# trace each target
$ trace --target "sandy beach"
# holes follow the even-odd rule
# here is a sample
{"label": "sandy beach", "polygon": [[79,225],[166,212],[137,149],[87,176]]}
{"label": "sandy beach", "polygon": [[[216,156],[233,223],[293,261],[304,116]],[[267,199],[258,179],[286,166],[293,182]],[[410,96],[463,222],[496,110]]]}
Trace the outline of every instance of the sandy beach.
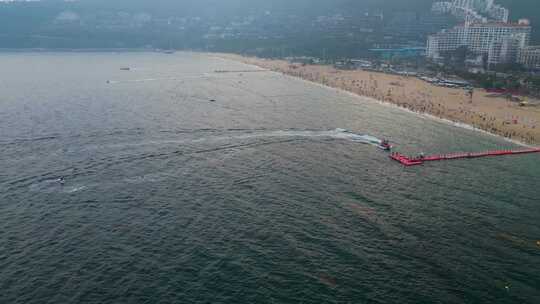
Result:
{"label": "sandy beach", "polygon": [[540,145],[540,106],[532,104],[524,107],[501,96],[496,96],[481,89],[475,89],[471,98],[467,90],[436,86],[415,77],[405,76],[358,70],[338,70],[331,66],[293,64],[283,60],[272,60],[228,54],[220,54],[220,57],[235,60],[285,74],[347,91],[362,96],[370,97],[384,102],[388,102],[415,112],[428,114],[458,123],[463,123],[474,127],[512,140],[531,145]]}

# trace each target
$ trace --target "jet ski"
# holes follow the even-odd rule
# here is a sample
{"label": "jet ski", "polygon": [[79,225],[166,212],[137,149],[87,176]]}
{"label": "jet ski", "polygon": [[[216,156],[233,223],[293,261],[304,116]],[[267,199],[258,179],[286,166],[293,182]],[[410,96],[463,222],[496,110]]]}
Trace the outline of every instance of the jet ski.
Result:
{"label": "jet ski", "polygon": [[392,146],[388,140],[384,139],[383,139],[378,146],[381,149],[385,151],[391,151],[392,147]]}

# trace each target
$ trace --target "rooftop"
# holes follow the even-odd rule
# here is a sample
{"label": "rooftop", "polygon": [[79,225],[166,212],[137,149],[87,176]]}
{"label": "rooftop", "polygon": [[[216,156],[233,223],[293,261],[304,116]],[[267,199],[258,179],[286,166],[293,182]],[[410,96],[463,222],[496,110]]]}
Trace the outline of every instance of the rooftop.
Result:
{"label": "rooftop", "polygon": [[[471,27],[511,27],[526,28],[530,28],[531,26],[530,24],[518,23],[513,23],[495,22],[490,22],[486,23],[474,23],[468,26]],[[465,26],[465,24],[460,25],[463,26]]]}

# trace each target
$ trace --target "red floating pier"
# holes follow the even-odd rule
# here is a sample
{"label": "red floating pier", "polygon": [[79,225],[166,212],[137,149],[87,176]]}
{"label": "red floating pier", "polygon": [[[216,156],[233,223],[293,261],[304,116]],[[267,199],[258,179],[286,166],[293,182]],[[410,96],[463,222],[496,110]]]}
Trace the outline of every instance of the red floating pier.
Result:
{"label": "red floating pier", "polygon": [[393,160],[397,161],[405,166],[412,166],[421,165],[426,162],[437,161],[463,159],[490,157],[508,155],[516,155],[525,154],[540,153],[540,148],[530,148],[532,149],[514,150],[501,150],[481,152],[469,153],[457,153],[427,156],[409,157],[396,152],[392,153],[390,156]]}

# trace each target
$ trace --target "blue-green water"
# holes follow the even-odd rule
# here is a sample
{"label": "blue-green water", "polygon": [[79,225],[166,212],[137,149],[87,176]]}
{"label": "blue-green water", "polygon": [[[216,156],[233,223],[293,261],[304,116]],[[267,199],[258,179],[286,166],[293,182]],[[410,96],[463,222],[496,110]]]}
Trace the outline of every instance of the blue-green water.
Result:
{"label": "blue-green water", "polygon": [[[4,54],[0,54],[0,281],[0,303],[540,303],[540,159],[538,155],[433,163],[414,168],[402,168],[372,144],[379,138],[389,138],[403,153],[469,151],[513,146],[497,138],[447,125],[359,98],[269,72],[251,73],[213,73],[217,70],[246,70],[252,67],[206,55],[134,53],[114,54]],[[67,181],[62,187],[56,180],[62,175]]]}

